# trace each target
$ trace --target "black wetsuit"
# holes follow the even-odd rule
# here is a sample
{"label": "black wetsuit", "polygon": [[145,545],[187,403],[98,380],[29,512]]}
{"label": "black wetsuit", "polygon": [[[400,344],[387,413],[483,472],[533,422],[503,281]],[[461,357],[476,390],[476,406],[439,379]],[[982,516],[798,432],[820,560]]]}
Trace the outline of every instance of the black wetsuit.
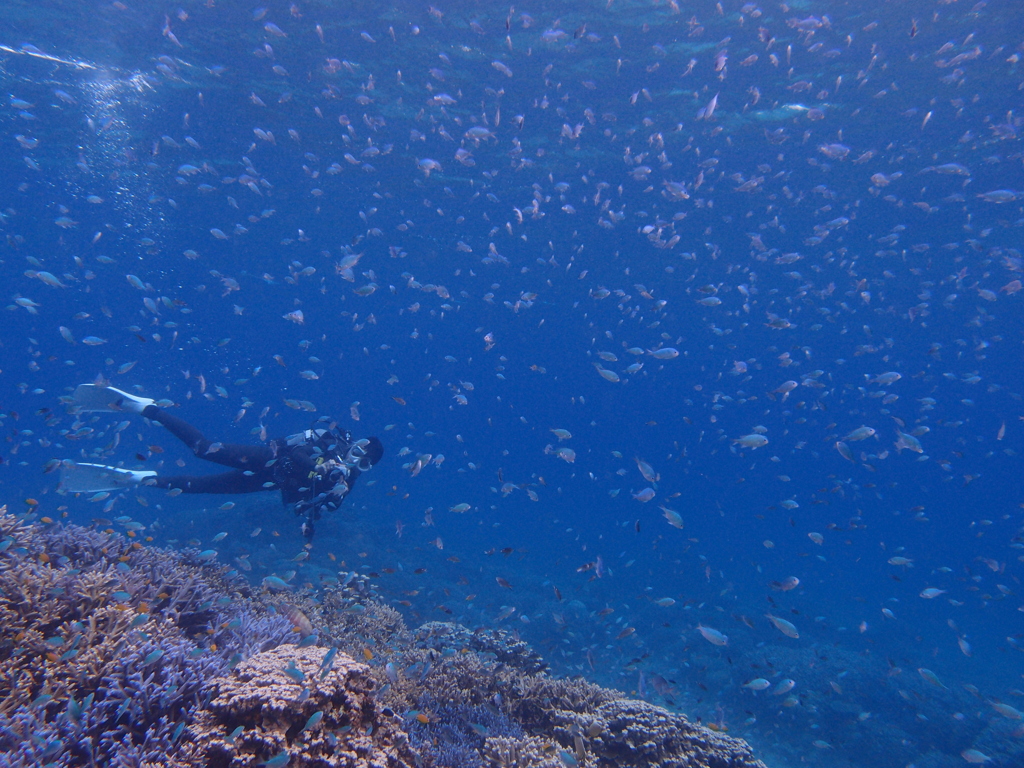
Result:
{"label": "black wetsuit", "polygon": [[[348,467],[344,486],[333,491],[336,484],[317,472],[317,459],[334,457],[325,455],[323,449],[315,441],[289,445],[289,439],[276,439],[265,445],[247,445],[220,443],[208,440],[198,429],[155,405],[149,405],[142,412],[143,416],[162,425],[189,447],[198,458],[232,468],[230,472],[201,476],[158,476],[146,482],[161,488],[178,489],[185,493],[222,494],[238,494],[280,489],[284,504],[295,505],[296,513],[306,513],[312,519],[319,518],[319,508],[310,509],[311,505],[326,492],[331,496],[331,509],[339,504],[361,473],[358,466]],[[343,458],[352,443],[350,434],[340,430],[340,437],[334,440],[336,446],[332,453]]]}

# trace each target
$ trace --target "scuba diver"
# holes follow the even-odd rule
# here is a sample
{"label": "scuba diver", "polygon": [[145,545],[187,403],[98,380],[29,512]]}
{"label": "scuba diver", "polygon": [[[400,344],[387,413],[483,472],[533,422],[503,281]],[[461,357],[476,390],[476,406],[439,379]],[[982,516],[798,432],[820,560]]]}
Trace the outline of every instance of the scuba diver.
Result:
{"label": "scuba diver", "polygon": [[383,445],[377,437],[357,440],[326,417],[320,418],[310,429],[283,439],[275,439],[264,445],[238,445],[210,441],[198,429],[157,406],[153,399],[136,396],[102,384],[84,384],[77,387],[72,404],[77,412],[121,412],[141,415],[160,424],[189,447],[198,458],[232,468],[228,472],[202,476],[165,476],[151,470],[131,470],[103,465],[63,461],[61,486],[69,492],[92,492],[121,489],[138,485],[148,485],[189,493],[238,494],[280,489],[284,504],[293,506],[295,513],[303,517],[302,532],[308,543],[312,539],[315,523],[323,512],[338,509],[359,476],[373,467],[383,455]]}

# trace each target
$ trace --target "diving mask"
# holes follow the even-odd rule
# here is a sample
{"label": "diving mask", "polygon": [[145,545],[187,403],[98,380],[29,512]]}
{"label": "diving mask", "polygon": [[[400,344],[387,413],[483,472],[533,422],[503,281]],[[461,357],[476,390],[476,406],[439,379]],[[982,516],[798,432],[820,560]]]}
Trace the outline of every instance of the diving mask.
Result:
{"label": "diving mask", "polygon": [[350,446],[347,451],[342,463],[351,468],[358,468],[361,472],[365,472],[372,468],[373,465],[367,455],[367,447],[371,442],[365,438],[357,441]]}

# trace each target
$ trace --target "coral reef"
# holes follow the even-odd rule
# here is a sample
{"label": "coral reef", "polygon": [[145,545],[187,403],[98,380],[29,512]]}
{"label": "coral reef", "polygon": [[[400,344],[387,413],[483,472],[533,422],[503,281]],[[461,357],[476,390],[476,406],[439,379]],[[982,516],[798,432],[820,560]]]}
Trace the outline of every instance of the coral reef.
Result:
{"label": "coral reef", "polygon": [[562,752],[555,743],[547,739],[531,737],[517,739],[505,737],[488,737],[481,751],[488,762],[485,764],[491,768],[564,768],[568,764],[572,764],[574,759],[566,761],[562,756]]}
{"label": "coral reef", "polygon": [[171,755],[186,723],[204,700],[203,690],[210,678],[223,673],[253,648],[277,645],[290,635],[291,624],[244,596],[250,592],[247,582],[229,577],[220,566],[196,563],[195,553],[145,548],[118,535],[75,526],[25,525],[11,515],[0,514],[0,737],[0,757],[6,765],[136,765],[148,755]]}
{"label": "coral reef", "polygon": [[196,762],[211,766],[252,766],[288,756],[288,766],[319,766],[334,768],[399,768],[415,765],[415,756],[394,714],[376,704],[373,697],[374,682],[366,665],[355,662],[351,657],[322,648],[287,645],[257,654],[237,666],[232,674],[212,680],[213,697],[189,729]]}
{"label": "coral reef", "polygon": [[340,586],[326,590],[316,612],[323,617],[322,636],[341,649],[358,658],[366,648],[384,648],[390,645],[399,646],[408,643],[408,631],[400,612],[374,599],[374,593],[358,578],[346,578]]}
{"label": "coral reef", "polygon": [[582,765],[587,754],[592,754],[596,765],[618,766],[625,768],[655,765],[662,766],[682,766],[749,767],[761,765],[745,742],[691,723],[686,718],[645,702],[621,698],[601,704],[594,710],[582,712],[555,710],[549,716],[553,724],[552,731],[560,744],[571,743],[577,758]]}
{"label": "coral reef", "polygon": [[158,766],[366,768],[514,768],[705,766],[709,768],[764,768],[745,743],[690,723],[684,717],[581,680],[549,678],[544,660],[511,631],[469,629],[453,623],[431,622],[410,632],[399,612],[381,602],[366,577],[349,573],[317,595],[301,590],[279,595],[256,591],[242,576],[203,552],[148,547],[111,531],[21,520],[0,510],[0,763],[6,766]]}
{"label": "coral reef", "polygon": [[416,644],[420,647],[438,650],[452,647],[467,648],[477,653],[491,656],[496,660],[528,674],[544,671],[548,667],[543,658],[538,654],[525,642],[512,633],[502,629],[485,629],[474,631],[450,622],[428,622],[417,629],[415,635]]}
{"label": "coral reef", "polygon": [[486,764],[483,752],[487,740],[492,738],[507,739],[512,743],[527,738],[520,725],[492,705],[473,705],[457,703],[427,702],[428,710],[431,714],[425,724],[411,717],[407,725],[413,746],[419,751],[424,762],[436,768],[483,768]]}
{"label": "coral reef", "polygon": [[[575,765],[586,766],[713,766],[717,768],[764,768],[745,742],[688,722],[683,716],[579,679],[560,679],[519,668],[535,668],[535,653],[509,633],[474,632],[450,623],[429,623],[414,632],[413,646],[396,655],[380,696],[396,710],[421,711],[427,715],[426,724],[413,719],[406,723],[411,739],[428,766],[515,766],[522,768]],[[500,651],[509,661],[499,661],[497,651],[473,651],[473,644],[497,649],[500,640]]]}

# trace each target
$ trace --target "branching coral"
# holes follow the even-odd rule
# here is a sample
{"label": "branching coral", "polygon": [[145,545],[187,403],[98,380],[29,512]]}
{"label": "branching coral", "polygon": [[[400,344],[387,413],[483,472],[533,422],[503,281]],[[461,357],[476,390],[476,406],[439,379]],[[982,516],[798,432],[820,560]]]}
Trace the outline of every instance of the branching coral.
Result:
{"label": "branching coral", "polygon": [[[203,688],[210,678],[223,673],[251,647],[278,643],[290,635],[291,624],[242,596],[248,585],[227,577],[222,566],[197,564],[186,554],[136,546],[121,536],[73,526],[28,526],[0,512],[0,541],[7,542],[0,556],[0,760],[9,765],[138,763],[158,754],[173,762],[173,754],[166,750],[179,740],[185,723],[204,701]],[[235,630],[245,624],[248,631],[243,641]]]}
{"label": "branching coral", "polygon": [[424,705],[430,714],[425,723],[413,717],[406,717],[406,726],[412,743],[420,753],[424,763],[435,768],[482,768],[486,765],[484,750],[486,741],[492,738],[506,738],[514,742],[526,738],[522,728],[492,704],[474,705],[456,702],[426,701]]}
{"label": "branching coral", "polygon": [[419,627],[415,633],[416,646],[438,650],[446,648],[464,648],[493,658],[498,661],[528,674],[544,671],[547,667],[546,662],[527,643],[511,632],[501,629],[483,629],[475,631],[454,623],[446,622],[430,622]]}
{"label": "branching coral", "polygon": [[401,614],[394,609],[372,598],[361,580],[353,579],[339,588],[328,590],[324,596],[319,611],[324,623],[322,637],[354,656],[361,654],[364,648],[381,648],[405,646],[408,642],[408,632]]}
{"label": "branching coral", "polygon": [[517,739],[506,737],[488,737],[481,752],[489,768],[566,768],[567,764],[571,764],[573,759],[563,760],[561,755],[564,751],[555,743],[548,739],[536,737],[529,737]]}
{"label": "branching coral", "polygon": [[622,698],[622,694],[592,684],[580,678],[566,679],[551,678],[544,675],[521,676],[517,681],[516,695],[509,699],[514,716],[528,727],[544,730],[551,728],[551,712],[564,711],[581,713],[592,712],[605,703]]}
{"label": "branching coral", "polygon": [[310,594],[269,595],[254,591],[242,577],[191,550],[175,551],[144,547],[115,533],[61,525],[27,525],[0,510],[0,762],[5,766],[95,766],[248,768],[266,764],[304,768],[472,768],[649,767],[763,768],[745,743],[690,723],[684,717],[582,681],[549,678],[542,658],[514,634],[500,630],[473,630],[451,623],[429,623],[410,633],[398,612],[380,602],[366,578],[350,573],[318,601]]}

